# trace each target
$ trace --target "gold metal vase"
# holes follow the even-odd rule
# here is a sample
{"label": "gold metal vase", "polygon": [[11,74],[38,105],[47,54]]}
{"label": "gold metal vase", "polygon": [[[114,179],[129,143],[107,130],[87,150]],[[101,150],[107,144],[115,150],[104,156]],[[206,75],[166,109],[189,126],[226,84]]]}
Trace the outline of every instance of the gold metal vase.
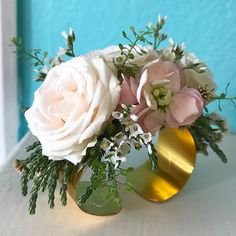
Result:
{"label": "gold metal vase", "polygon": [[[184,186],[192,174],[196,160],[196,153],[195,144],[192,136],[188,129],[181,129],[165,128],[159,132],[159,137],[156,145],[159,169],[157,174],[151,171],[150,162],[147,161],[133,171],[127,176],[127,180],[134,186],[136,192],[143,197],[148,200],[156,202],[162,202],[168,200],[179,192]],[[116,214],[121,211],[121,206],[118,206],[111,198],[104,202],[100,193],[105,189],[97,189],[84,204],[78,206],[85,212],[95,215],[103,216]],[[85,170],[82,170],[74,175],[68,187],[68,192],[77,204],[78,198],[84,191],[88,185],[88,182],[80,181]]]}
{"label": "gold metal vase", "polygon": [[137,193],[148,200],[156,202],[161,202],[165,201],[169,199],[178,193],[185,185],[188,180],[192,174],[193,170],[195,166],[196,158],[196,150],[194,141],[192,136],[188,129],[180,129],[166,128],[159,132],[159,136],[158,141],[156,145],[158,160],[159,169],[157,174],[153,173],[150,168],[149,160],[142,165],[134,170],[128,177],[128,181],[133,184]]}

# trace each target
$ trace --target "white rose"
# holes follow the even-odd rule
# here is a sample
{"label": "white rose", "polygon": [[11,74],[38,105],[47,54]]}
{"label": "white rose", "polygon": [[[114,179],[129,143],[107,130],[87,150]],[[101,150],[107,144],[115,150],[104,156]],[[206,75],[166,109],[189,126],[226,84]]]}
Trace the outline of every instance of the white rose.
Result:
{"label": "white rose", "polygon": [[189,87],[197,89],[200,87],[198,86],[203,86],[208,85],[208,89],[214,93],[216,89],[216,85],[214,81],[213,82],[213,77],[211,71],[207,68],[206,67],[206,71],[202,73],[198,73],[193,70],[189,69],[183,70],[183,72],[186,84]]}
{"label": "white rose", "polygon": [[[189,87],[197,89],[201,86],[208,85],[209,90],[214,91],[215,91],[216,87],[216,85],[213,80],[213,76],[211,72],[207,66],[203,63],[203,66],[206,67],[206,71],[202,73],[198,73],[191,69],[187,69],[183,70],[183,74],[182,74],[186,85]],[[181,67],[185,67],[190,63],[199,63],[200,61],[196,56],[194,53],[190,53],[184,50],[184,54],[179,63]],[[169,47],[163,49],[158,52],[162,60],[167,61],[175,61],[175,54],[172,52],[173,46],[169,46]]]}
{"label": "white rose", "polygon": [[[197,89],[201,86],[208,85],[209,90],[214,92],[216,88],[216,85],[214,81],[213,82],[213,77],[212,73],[207,66],[203,63],[203,67],[204,65],[206,67],[205,72],[202,73],[198,73],[191,69],[186,69],[183,71],[186,84],[189,87]],[[185,51],[181,61],[182,66],[186,66],[190,63],[197,63],[201,62],[199,60],[194,53],[189,53]]]}
{"label": "white rose", "polygon": [[41,86],[35,93],[35,98],[32,106],[25,114],[29,127],[33,134],[38,138],[42,145],[43,153],[51,159],[58,160],[67,159],[75,164],[81,161],[82,156],[84,155],[87,147],[93,145],[97,137],[101,132],[104,124],[106,123],[117,106],[120,94],[120,87],[118,79],[101,58],[90,58],[81,56],[61,64],[50,70],[45,80]]}

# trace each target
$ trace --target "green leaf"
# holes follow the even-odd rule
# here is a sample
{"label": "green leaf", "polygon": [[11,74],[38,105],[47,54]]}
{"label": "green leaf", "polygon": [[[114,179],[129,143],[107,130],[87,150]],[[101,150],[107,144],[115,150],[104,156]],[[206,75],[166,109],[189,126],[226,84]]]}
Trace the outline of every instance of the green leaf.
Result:
{"label": "green leaf", "polygon": [[127,35],[125,31],[122,31],[122,34],[124,38],[127,38]]}
{"label": "green leaf", "polygon": [[122,49],[123,51],[124,47],[120,42],[119,47],[121,51]]}
{"label": "green leaf", "polygon": [[129,60],[130,59],[134,59],[134,55],[131,53],[129,54],[128,55]]}
{"label": "green leaf", "polygon": [[124,176],[127,176],[128,175],[128,171],[125,169],[120,169],[120,174]]}
{"label": "green leaf", "polygon": [[116,60],[120,65],[123,61],[123,57],[120,56],[116,58]]}
{"label": "green leaf", "polygon": [[130,31],[133,32],[135,32],[135,29],[133,25],[130,26]]}
{"label": "green leaf", "polygon": [[114,202],[119,206],[120,206],[122,201],[120,196],[118,196],[114,198]]}
{"label": "green leaf", "polygon": [[133,171],[135,169],[133,167],[129,167],[127,170],[128,173],[129,171],[129,173]]}

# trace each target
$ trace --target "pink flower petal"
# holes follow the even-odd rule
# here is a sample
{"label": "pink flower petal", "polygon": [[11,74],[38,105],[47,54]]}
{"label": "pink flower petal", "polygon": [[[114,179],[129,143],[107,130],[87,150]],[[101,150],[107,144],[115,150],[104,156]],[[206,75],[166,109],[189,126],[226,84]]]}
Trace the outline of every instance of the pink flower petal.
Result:
{"label": "pink flower petal", "polygon": [[[123,80],[121,87],[120,98],[119,104],[137,104],[137,100],[135,96],[135,94],[133,94],[130,82],[128,78],[124,77]],[[133,80],[132,83],[134,84]]]}
{"label": "pink flower petal", "polygon": [[180,76],[179,71],[177,67],[174,63],[165,61],[163,62],[158,59],[156,60],[151,62],[144,67],[147,71],[148,82],[151,83],[157,80],[169,80],[170,82],[170,87],[172,92],[174,93],[179,92],[180,88]]}
{"label": "pink flower petal", "polygon": [[136,97],[136,95],[138,87],[139,83],[138,85],[138,80],[136,78],[132,77],[130,77],[130,84],[131,90],[134,96]]}
{"label": "pink flower petal", "polygon": [[190,88],[185,87],[178,93],[173,96],[173,101],[169,106],[169,110],[166,114],[166,121],[171,127],[175,127],[179,125],[188,125],[193,123],[200,115],[202,111],[203,107],[203,100],[200,94],[197,90]]}
{"label": "pink flower petal", "polygon": [[157,133],[162,126],[164,125],[165,119],[165,113],[163,112],[157,111],[153,111],[145,117],[143,122],[145,129],[146,129],[153,134]]}

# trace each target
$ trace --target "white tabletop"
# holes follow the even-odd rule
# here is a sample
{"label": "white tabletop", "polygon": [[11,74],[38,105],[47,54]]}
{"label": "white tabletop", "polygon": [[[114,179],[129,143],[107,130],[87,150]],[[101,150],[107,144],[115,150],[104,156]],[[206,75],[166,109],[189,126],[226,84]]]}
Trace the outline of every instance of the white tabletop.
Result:
{"label": "white tabletop", "polygon": [[[101,217],[89,215],[81,211],[69,197],[67,207],[62,207],[58,196],[55,209],[51,210],[47,204],[47,194],[39,194],[38,205],[36,215],[32,216],[28,215],[27,211],[28,203],[28,197],[22,198],[20,192],[20,176],[15,171],[10,162],[0,167],[0,236],[62,236],[96,236],[150,236],[154,235],[163,236],[217,236],[236,236],[236,135],[227,135],[222,145],[229,160],[228,164],[224,164],[212,153],[207,157],[199,155],[194,173],[184,189],[176,196],[170,200],[161,204],[149,202],[132,192],[121,191],[123,202],[123,210],[115,216]],[[10,157],[11,160],[24,155],[24,147],[31,142],[32,137],[28,136],[14,151]]]}

